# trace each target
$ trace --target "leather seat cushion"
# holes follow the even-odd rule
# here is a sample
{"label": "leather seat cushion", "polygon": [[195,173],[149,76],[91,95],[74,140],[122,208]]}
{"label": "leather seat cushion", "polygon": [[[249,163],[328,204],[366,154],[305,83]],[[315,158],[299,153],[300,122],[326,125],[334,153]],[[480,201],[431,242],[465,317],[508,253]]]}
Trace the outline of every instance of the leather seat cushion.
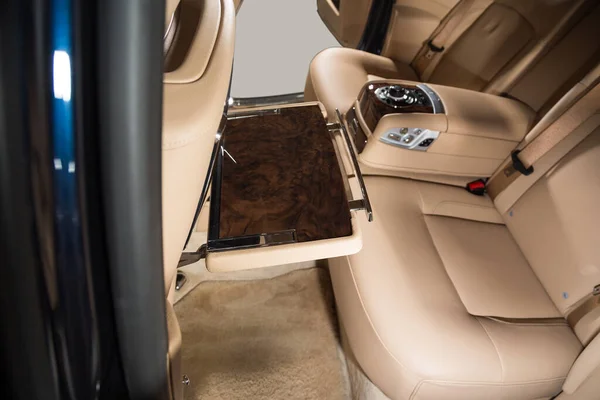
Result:
{"label": "leather seat cushion", "polygon": [[[488,198],[471,195],[460,188],[395,178],[367,177],[366,181],[374,212],[374,221],[370,223],[360,217],[360,226],[363,236],[363,250],[356,255],[332,260],[330,269],[340,316],[352,351],[369,378],[390,397],[396,399],[450,399],[493,398],[530,399],[558,394],[570,367],[581,350],[581,344],[568,326],[561,320],[512,322],[470,314],[466,304],[473,307],[478,295],[485,307],[496,307],[485,295],[495,296],[504,308],[530,302],[535,306],[528,308],[528,314],[556,312],[546,293],[538,288],[539,282],[525,270],[528,266],[515,242],[511,240],[504,225],[498,224],[497,212]],[[520,298],[512,302],[496,294],[501,291],[493,287],[480,293],[470,288],[479,284],[490,285],[498,272],[485,269],[501,266],[504,252],[509,263],[517,261],[516,274],[526,281],[525,293],[513,291]],[[500,238],[504,251],[489,254],[499,259],[485,259],[486,252],[482,251],[469,259],[465,254],[469,249],[456,248],[457,244],[468,239],[473,229],[478,233],[477,245]],[[459,278],[449,268],[457,269],[472,268],[472,282],[468,281],[469,271]],[[451,250],[440,246],[442,240],[455,247],[452,255]],[[473,210],[475,222],[468,219],[469,209]],[[456,233],[453,244],[447,235]],[[464,296],[472,296],[467,302],[462,301]],[[501,280],[500,285],[508,285],[509,281]],[[466,265],[473,262],[480,264],[473,267]]]}
{"label": "leather seat cushion", "polygon": [[324,50],[315,56],[310,65],[305,92],[305,99],[308,101],[319,100],[325,105],[329,117],[333,118],[337,107],[343,114],[354,104],[361,89],[368,81],[376,79],[401,79],[415,81],[419,78],[409,65],[395,62],[388,58],[353,49],[341,48],[330,48]]}
{"label": "leather seat cushion", "polygon": [[556,308],[509,232],[505,225],[476,222],[463,219],[426,215],[425,221],[437,251],[451,280],[468,312],[473,315],[486,317],[490,316],[506,318],[561,318],[562,314]]}

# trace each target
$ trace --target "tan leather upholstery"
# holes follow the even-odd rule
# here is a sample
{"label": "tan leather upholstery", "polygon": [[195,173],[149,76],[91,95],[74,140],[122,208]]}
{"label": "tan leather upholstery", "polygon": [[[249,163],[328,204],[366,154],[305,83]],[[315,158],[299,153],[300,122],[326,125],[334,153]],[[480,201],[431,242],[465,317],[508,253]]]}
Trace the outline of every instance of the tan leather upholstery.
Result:
{"label": "tan leather upholstery", "polygon": [[527,104],[536,111],[543,110],[550,107],[563,95],[590,69],[600,61],[600,40],[592,40],[600,36],[600,3],[596,0],[586,2],[596,6],[584,14],[573,28],[565,36],[547,51],[536,64],[527,69],[514,83],[507,92],[513,97]]}
{"label": "tan leather upholstery", "polygon": [[[523,52],[524,56],[515,58],[511,63],[511,68],[504,69],[484,91],[496,94],[508,92],[512,89],[513,84],[526,72],[529,67],[535,65],[535,61],[545,57],[544,53],[548,51],[556,51],[556,43],[560,40],[563,47],[567,42],[562,39],[565,33],[570,31],[569,36],[574,36],[576,41],[584,42],[587,38],[580,33],[576,33],[583,25],[581,21],[582,17],[592,8],[596,0],[574,0],[569,2],[556,2],[558,8],[554,9],[550,8],[537,9],[534,2],[521,2],[514,4],[525,15],[531,15],[528,19],[535,23],[535,32],[548,32]],[[550,87],[559,88],[560,84],[555,86],[555,82],[548,82]],[[559,19],[554,15],[547,15],[547,12],[560,15]],[[580,54],[570,54],[570,56],[582,57]],[[561,73],[561,78],[569,75]],[[578,28],[572,29],[575,24]],[[574,65],[580,65],[577,61]]]}
{"label": "tan leather upholstery", "polygon": [[[592,174],[597,170],[600,157],[600,129],[596,129],[596,133],[589,136],[532,186],[505,214],[506,223],[513,236],[521,246],[532,268],[548,292],[549,296],[563,314],[567,314],[575,303],[591,292],[594,285],[600,283],[600,249],[596,240],[600,210],[595,205],[594,197],[600,194],[600,184]],[[575,329],[580,339],[585,344],[594,333]]]}
{"label": "tan leather upholstery", "polygon": [[[586,316],[572,329],[563,318],[600,283],[600,256],[597,240],[600,235],[600,212],[596,204],[600,194],[600,119],[589,118],[572,132],[579,138],[556,154],[549,153],[541,159],[538,176],[530,175],[528,186],[508,187],[504,192],[517,191],[508,207],[506,200],[474,196],[460,188],[395,178],[365,177],[374,213],[374,222],[359,221],[363,235],[363,249],[355,255],[331,260],[330,267],[339,314],[352,351],[368,377],[392,399],[525,399],[548,398],[564,390],[559,399],[597,399],[600,373],[600,355],[597,336],[600,329],[600,308]],[[579,129],[588,131],[582,139]]]}
{"label": "tan leather upholstery", "polygon": [[[181,13],[190,13],[194,12],[198,13],[198,20],[188,20],[198,25],[192,36],[190,46],[186,49],[186,54],[182,63],[175,69],[165,74],[163,79],[164,83],[169,84],[177,83],[182,84],[194,82],[200,79],[204,74],[215,49],[217,39],[220,29],[222,29],[222,6],[220,2],[216,1],[194,0],[187,0],[183,2]],[[180,18],[182,24],[187,22],[187,19]],[[181,42],[185,40],[183,37],[176,38]]]}
{"label": "tan leather upholstery", "polygon": [[442,20],[460,0],[440,0],[434,1],[412,0],[396,0],[390,20],[390,24],[382,51],[381,55],[406,64],[410,64],[426,41]]}
{"label": "tan leather upholstery", "polygon": [[345,111],[349,109],[357,98],[359,92],[365,83],[372,78],[379,77],[383,79],[400,79],[412,81],[419,80],[410,66],[402,63],[397,63],[388,58],[353,49],[339,48],[329,48],[316,55],[310,65],[305,92],[305,101],[318,100],[325,105],[329,117],[335,116],[335,108]]}
{"label": "tan leather upholstery", "polygon": [[[550,300],[507,229],[501,225],[493,225],[469,222],[469,220],[454,218],[441,218],[426,216],[425,221],[438,253],[452,282],[469,314],[480,316],[494,316],[506,318],[556,318],[562,316]],[[474,286],[473,277],[478,277],[478,282]]]}
{"label": "tan leather upholstery", "polygon": [[[351,347],[359,363],[370,379],[392,399],[494,399],[498,398],[529,399],[557,394],[581,348],[581,343],[565,323],[517,324],[471,315],[461,299],[467,296],[481,299],[480,314],[508,311],[518,312],[524,300],[536,305],[551,315],[558,312],[531,272],[523,256],[504,225],[476,222],[469,219],[467,210],[494,209],[490,199],[473,196],[459,188],[392,178],[366,177],[367,186],[374,209],[374,222],[367,223],[360,219],[363,235],[363,250],[356,255],[334,260],[330,268],[339,313]],[[501,294],[500,288],[492,283],[499,270],[486,271],[486,267],[501,268],[513,278],[524,277],[539,289],[521,292],[515,300]],[[421,198],[427,199],[428,189],[447,193],[448,197],[460,198],[455,207],[462,213],[447,212],[451,217],[438,215],[435,209],[423,210]],[[457,286],[449,275],[449,264],[461,259],[473,261],[473,257],[483,257],[496,265],[459,264],[453,267],[464,268],[461,282]],[[453,230],[452,259],[439,247],[440,227]],[[485,253],[471,253],[472,247],[483,243],[494,252],[487,258]],[[492,241],[500,237],[505,237],[497,248]],[[471,243],[473,231],[479,236],[476,244]],[[516,260],[519,265],[508,265]],[[510,259],[503,258],[508,251]],[[508,276],[503,284],[511,282]]]}
{"label": "tan leather upholstery", "polygon": [[[233,58],[235,27],[235,12],[232,0],[223,0],[219,2],[204,0],[183,0],[181,6],[191,7],[193,11],[199,13],[199,21],[205,21],[212,27],[215,21],[206,21],[207,16],[218,16],[217,25],[218,31],[213,35],[202,35],[206,32],[201,26],[196,29],[187,29],[193,35],[187,56],[180,68],[164,75],[163,116],[163,189],[163,229],[165,284],[168,293],[172,288],[178,262],[191,226],[209,164],[210,156],[228,92]],[[187,41],[191,38],[180,38],[176,40]]]}
{"label": "tan leather upholstery", "polygon": [[421,73],[421,79],[447,85],[453,85],[474,90],[480,90],[516,55],[534,38],[535,34],[532,27],[528,24],[526,19],[511,7],[505,5],[498,1],[479,0],[473,2],[466,15],[457,28],[452,33],[444,46],[446,50],[436,57],[430,66]]}
{"label": "tan leather upholstery", "polygon": [[[563,386],[563,391],[567,394],[573,394],[583,387],[587,380],[597,378],[596,389],[600,384],[597,379],[600,375],[600,336],[596,336],[592,342],[590,342],[580,355],[573,366]],[[590,374],[596,372],[596,376],[590,377]]]}
{"label": "tan leather upholstery", "polygon": [[[592,0],[562,1],[537,0],[524,2],[520,0],[475,0],[461,23],[451,36],[442,55],[420,76],[410,67],[409,62],[423,43],[423,30],[414,31],[419,40],[412,40],[412,30],[400,28],[393,22],[389,34],[398,36],[396,45],[388,44],[384,52],[388,57],[375,56],[350,49],[327,49],[317,55],[310,65],[305,92],[306,100],[319,100],[325,105],[330,116],[337,107],[344,113],[351,106],[365,82],[376,79],[396,79],[415,80],[499,94],[504,91],[538,111],[550,102],[558,100],[600,56],[600,41],[588,39],[600,35],[600,5],[585,13],[596,3]],[[433,21],[441,21],[440,13],[451,9],[453,1],[444,1],[434,6],[430,1],[417,2],[404,0],[396,4],[396,17],[414,24],[427,20],[432,32],[435,27]],[[399,55],[404,50],[412,57]]]}

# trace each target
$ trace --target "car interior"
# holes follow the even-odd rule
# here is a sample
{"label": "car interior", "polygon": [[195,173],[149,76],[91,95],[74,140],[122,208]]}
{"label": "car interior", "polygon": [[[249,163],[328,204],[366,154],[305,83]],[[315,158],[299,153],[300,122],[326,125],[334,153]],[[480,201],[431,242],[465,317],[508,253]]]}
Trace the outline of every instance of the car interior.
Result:
{"label": "car interior", "polygon": [[600,194],[600,3],[596,0],[316,0],[317,13],[341,46],[322,51],[309,63],[304,94],[240,100],[230,96],[235,40],[236,13],[245,4],[240,0],[168,0],[165,13],[162,144],[162,207],[164,274],[168,324],[170,389],[173,399],[227,398],[480,399],[600,399],[600,209],[595,202]]}

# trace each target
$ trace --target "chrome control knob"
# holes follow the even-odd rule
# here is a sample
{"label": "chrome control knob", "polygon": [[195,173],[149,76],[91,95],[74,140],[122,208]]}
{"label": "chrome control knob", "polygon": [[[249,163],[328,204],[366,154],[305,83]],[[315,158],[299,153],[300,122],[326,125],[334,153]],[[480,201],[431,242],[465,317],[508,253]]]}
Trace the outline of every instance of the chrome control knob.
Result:
{"label": "chrome control knob", "polygon": [[394,85],[395,86],[390,86],[390,88],[388,90],[388,95],[393,98],[399,98],[405,95],[405,91],[402,87]]}
{"label": "chrome control knob", "polygon": [[397,105],[405,104],[408,105],[414,104],[417,100],[413,93],[409,90],[400,86],[395,85],[388,87],[387,93],[387,97],[393,101]]}

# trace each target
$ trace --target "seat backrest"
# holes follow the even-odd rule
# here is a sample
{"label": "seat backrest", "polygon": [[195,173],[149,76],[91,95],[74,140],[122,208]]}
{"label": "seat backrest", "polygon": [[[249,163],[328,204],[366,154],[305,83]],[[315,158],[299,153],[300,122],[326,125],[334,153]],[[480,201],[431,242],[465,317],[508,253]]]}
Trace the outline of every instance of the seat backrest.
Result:
{"label": "seat backrest", "polygon": [[[585,96],[581,97],[578,102],[588,102],[592,105],[589,112],[581,117],[570,134],[535,163],[534,173],[528,176],[521,176],[505,189],[494,201],[507,226],[535,273],[559,311],[566,316],[591,294],[594,287],[600,283],[600,208],[596,205],[600,194],[600,87],[596,82]],[[573,327],[575,332],[585,346],[600,330],[600,307],[589,313]],[[553,123],[560,124],[563,118],[571,118],[570,113],[566,112]]]}
{"label": "seat backrest", "polygon": [[[600,61],[600,8],[600,2],[595,0],[585,4],[575,16],[576,20],[570,31],[555,42],[539,60],[524,71],[519,78],[509,76],[510,84],[497,90],[490,86],[485,90],[494,93],[506,92],[510,97],[517,99],[528,105],[540,115],[544,115],[552,106],[596,64]],[[515,67],[518,71],[521,67]]]}
{"label": "seat backrest", "polygon": [[195,212],[202,194],[218,132],[223,119],[224,106],[227,98],[233,60],[235,31],[235,11],[233,0],[187,0],[181,2],[179,29],[174,40],[172,52],[176,61],[170,62],[163,76],[162,184],[163,226],[163,247],[166,291],[171,299],[174,294],[175,279],[178,263],[194,220]]}
{"label": "seat backrest", "polygon": [[[600,19],[594,12],[587,16],[585,12],[598,3],[592,0],[557,1],[549,0],[475,0],[447,41],[446,49],[421,78],[429,82],[498,94],[507,92],[538,111],[552,98],[564,94],[561,90],[581,79],[582,68],[590,67],[585,63],[595,56],[600,44],[597,40],[589,40],[593,27],[589,24],[596,20],[596,26],[600,26]],[[574,45],[585,42],[585,51],[575,57],[563,58],[578,51]],[[538,93],[537,89],[541,82],[545,89]],[[558,57],[569,62],[556,62]],[[552,79],[547,78],[550,71]]]}
{"label": "seat backrest", "polygon": [[474,90],[482,90],[501,68],[526,47],[530,46],[536,35],[534,28],[522,15],[512,8],[497,1],[475,0],[465,13],[460,23],[450,35],[445,45],[445,49],[436,65],[425,70],[421,78],[433,83],[464,88]]}

